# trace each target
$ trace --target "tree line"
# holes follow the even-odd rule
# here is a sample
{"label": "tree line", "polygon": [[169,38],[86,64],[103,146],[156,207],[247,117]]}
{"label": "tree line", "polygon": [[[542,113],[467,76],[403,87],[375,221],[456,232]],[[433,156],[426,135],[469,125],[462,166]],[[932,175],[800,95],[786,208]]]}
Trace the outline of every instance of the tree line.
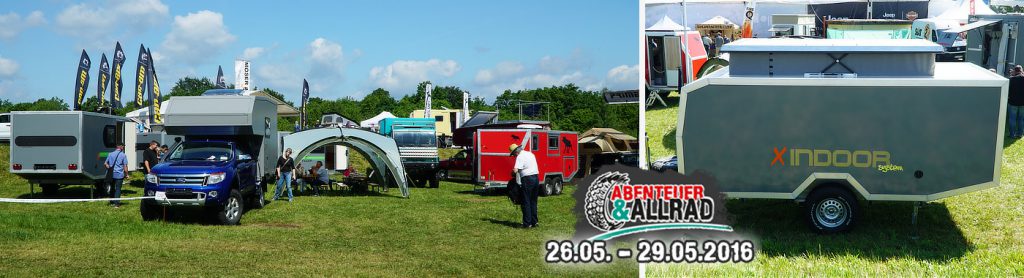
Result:
{"label": "tree line", "polygon": [[[609,105],[605,103],[601,92],[585,91],[573,84],[524,90],[506,90],[489,105],[482,97],[473,97],[469,102],[470,111],[498,111],[500,120],[535,120],[550,121],[553,129],[580,132],[596,127],[612,128],[634,136],[638,135],[639,122],[638,105],[632,104]],[[416,91],[396,99],[389,91],[379,88],[359,99],[348,96],[336,99],[329,99],[311,96],[306,105],[308,125],[312,126],[318,124],[322,114],[336,113],[357,122],[370,118],[386,110],[398,117],[408,117],[413,110],[423,109],[427,82],[422,82],[416,87]],[[32,102],[15,103],[0,98],[0,112],[19,111],[69,111],[69,105],[62,99],[53,97],[48,99],[42,98]],[[165,100],[175,96],[198,96],[207,90],[216,88],[216,84],[207,78],[184,77],[176,82],[169,92],[160,98]],[[456,86],[434,86],[431,97],[432,109],[461,109],[464,90]],[[115,110],[115,114],[123,115],[139,108],[133,101],[134,95],[126,94],[127,103],[121,108]],[[280,117],[278,130],[293,130],[298,117]],[[83,111],[96,111],[101,105],[95,94],[83,102]],[[529,115],[520,115],[521,102],[546,102],[538,107],[527,108],[538,111]],[[267,93],[298,108],[294,101],[287,99],[281,93],[269,88],[261,88]]]}

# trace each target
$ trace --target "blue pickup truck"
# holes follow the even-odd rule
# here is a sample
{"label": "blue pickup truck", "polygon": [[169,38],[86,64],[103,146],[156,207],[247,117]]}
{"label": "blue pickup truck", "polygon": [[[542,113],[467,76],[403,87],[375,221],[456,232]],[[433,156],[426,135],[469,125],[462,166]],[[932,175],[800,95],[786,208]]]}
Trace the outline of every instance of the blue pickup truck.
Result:
{"label": "blue pickup truck", "polygon": [[227,225],[237,225],[245,211],[250,208],[260,208],[265,204],[264,196],[268,182],[274,179],[276,160],[280,153],[277,129],[277,105],[267,97],[242,94],[241,90],[210,90],[202,96],[174,97],[167,102],[164,129],[168,135],[181,136],[183,140],[171,147],[171,153],[146,176],[144,195],[154,197],[143,202],[140,212],[144,220],[154,220],[163,215],[163,209],[175,209],[185,207],[202,207],[214,221]]}
{"label": "blue pickup truck", "polygon": [[177,206],[200,206],[205,208],[207,213],[213,220],[226,225],[239,224],[244,208],[248,207],[261,208],[265,203],[257,165],[250,152],[232,141],[195,139],[178,144],[166,159],[160,163],[146,177],[145,196],[158,196],[153,200],[145,200],[142,205],[140,211],[144,220],[153,220],[161,217],[160,205]]}

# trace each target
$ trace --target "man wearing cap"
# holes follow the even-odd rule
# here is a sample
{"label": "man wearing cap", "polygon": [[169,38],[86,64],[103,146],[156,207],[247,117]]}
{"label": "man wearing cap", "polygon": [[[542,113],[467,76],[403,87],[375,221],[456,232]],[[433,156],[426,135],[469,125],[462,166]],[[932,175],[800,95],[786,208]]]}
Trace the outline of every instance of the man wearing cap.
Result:
{"label": "man wearing cap", "polygon": [[531,152],[522,150],[522,148],[516,144],[512,144],[509,148],[512,156],[516,157],[513,169],[523,190],[523,200],[521,208],[523,216],[522,225],[523,228],[532,228],[536,227],[538,222],[537,213],[538,187],[538,176],[539,172],[537,162],[535,157]]}

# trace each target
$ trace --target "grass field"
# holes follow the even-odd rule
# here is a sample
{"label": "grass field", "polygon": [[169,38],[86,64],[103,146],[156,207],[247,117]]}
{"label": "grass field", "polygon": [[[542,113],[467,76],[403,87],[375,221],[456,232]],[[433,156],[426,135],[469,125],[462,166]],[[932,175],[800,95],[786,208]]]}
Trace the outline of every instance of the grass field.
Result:
{"label": "grass field", "polygon": [[[0,276],[118,276],[122,277],[151,276],[381,276],[398,277],[421,276],[594,276],[599,275],[636,276],[637,266],[626,261],[602,267],[553,266],[543,263],[543,243],[549,239],[568,239],[571,235],[575,220],[571,212],[573,187],[567,187],[564,195],[540,198],[540,228],[528,230],[517,229],[521,213],[503,196],[483,196],[472,192],[473,185],[443,182],[440,189],[413,188],[409,199],[401,199],[397,189],[384,193],[355,196],[346,194],[318,197],[299,196],[292,202],[271,202],[265,209],[247,211],[240,226],[219,226],[188,222],[143,222],[138,211],[138,202],[129,202],[118,210],[99,203],[43,204],[0,204]],[[0,197],[28,197],[27,183],[3,170],[0,174]],[[85,186],[61,189],[61,197],[86,197],[89,191]],[[125,188],[126,196],[141,196],[137,174],[135,182]],[[0,169],[7,169],[8,146],[0,144]]]}
{"label": "grass field", "polygon": [[[918,239],[911,239],[914,231],[911,221],[912,204],[895,202],[876,202],[863,206],[865,219],[850,233],[831,236],[813,234],[798,216],[799,206],[791,201],[753,200],[731,200],[726,206],[734,218],[734,228],[740,233],[754,238],[760,245],[755,261],[748,264],[685,265],[647,265],[646,274],[654,277],[755,275],[760,276],[880,276],[891,277],[924,276],[1017,277],[1024,276],[1024,142],[1006,141],[1000,187],[961,195],[925,204],[919,214]],[[675,155],[674,136],[678,107],[662,108],[646,111],[646,121],[652,158]],[[673,105],[678,105],[678,99],[674,97],[666,100]]]}

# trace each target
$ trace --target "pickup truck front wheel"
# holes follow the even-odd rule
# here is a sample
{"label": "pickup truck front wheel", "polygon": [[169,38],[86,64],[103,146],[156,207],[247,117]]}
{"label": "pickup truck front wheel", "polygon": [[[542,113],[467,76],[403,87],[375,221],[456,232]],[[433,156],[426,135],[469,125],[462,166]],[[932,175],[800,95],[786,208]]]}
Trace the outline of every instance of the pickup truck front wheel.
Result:
{"label": "pickup truck front wheel", "polygon": [[151,221],[159,219],[161,215],[162,208],[152,204],[146,200],[143,200],[140,205],[140,212],[141,216],[144,221]]}
{"label": "pickup truck front wheel", "polygon": [[227,225],[238,225],[244,209],[242,195],[237,189],[232,189],[228,198],[224,205],[220,210],[215,212],[217,217],[216,217],[220,224]]}

